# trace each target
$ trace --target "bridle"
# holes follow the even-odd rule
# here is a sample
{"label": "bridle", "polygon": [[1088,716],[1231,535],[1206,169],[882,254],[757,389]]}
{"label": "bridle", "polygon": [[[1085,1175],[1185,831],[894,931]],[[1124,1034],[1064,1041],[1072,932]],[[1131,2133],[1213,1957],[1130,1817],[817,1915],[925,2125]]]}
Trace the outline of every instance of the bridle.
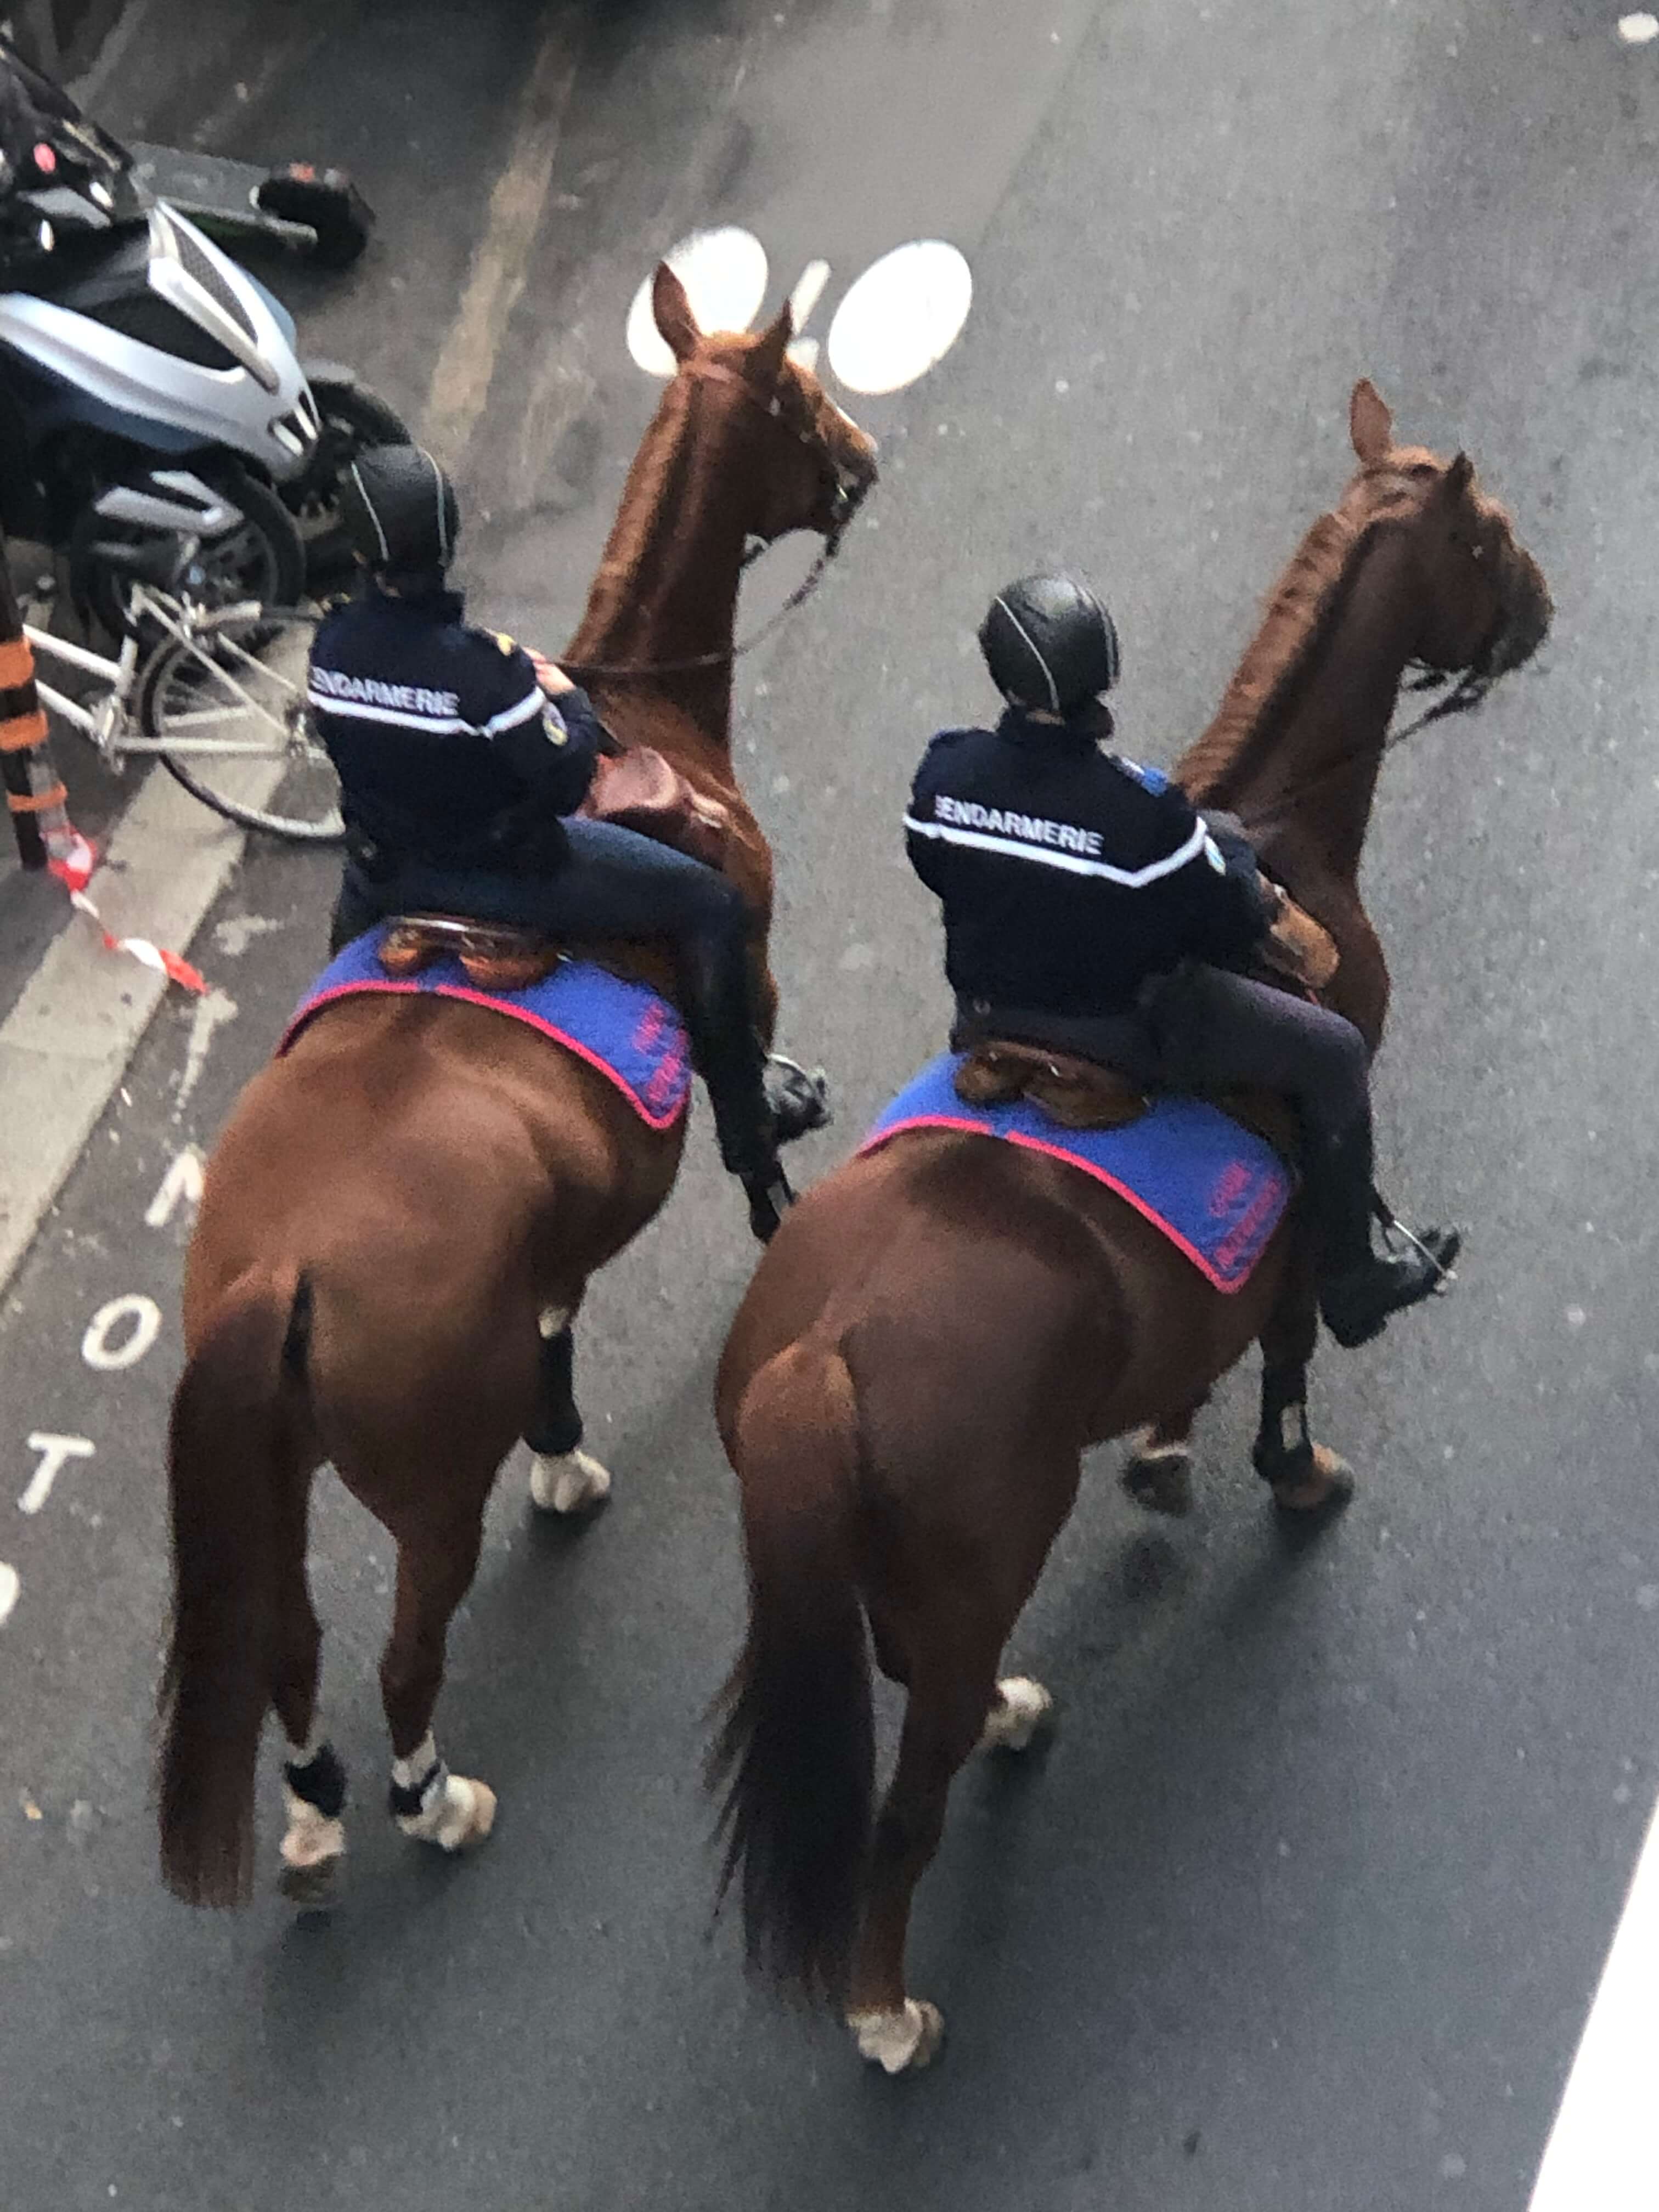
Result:
{"label": "bridle", "polygon": [[[635,679],[697,672],[728,665],[756,649],[813,594],[822,581],[870,487],[836,465],[819,436],[791,422],[784,414],[781,394],[764,395],[738,370],[725,362],[694,361],[682,364],[678,374],[692,380],[728,384],[788,438],[808,451],[830,490],[829,520],[821,547],[805,578],[761,627],[741,642],[701,654],[671,660],[610,663],[559,661],[558,665],[574,678],[603,680]],[[746,573],[774,541],[755,535],[747,542],[740,562],[740,573]]]}
{"label": "bridle", "polygon": [[[1441,696],[1404,725],[1389,729],[1376,754],[1378,763],[1393,750],[1436,722],[1470,712],[1480,705],[1508,665],[1502,654],[1509,630],[1508,618],[1501,606],[1492,629],[1467,667],[1451,675],[1419,661],[1408,664],[1412,671],[1402,688],[1416,696],[1446,685]],[[1369,744],[1346,747],[1314,775],[1294,785],[1269,807],[1237,817],[1252,838],[1279,825],[1309,797],[1371,753]]]}

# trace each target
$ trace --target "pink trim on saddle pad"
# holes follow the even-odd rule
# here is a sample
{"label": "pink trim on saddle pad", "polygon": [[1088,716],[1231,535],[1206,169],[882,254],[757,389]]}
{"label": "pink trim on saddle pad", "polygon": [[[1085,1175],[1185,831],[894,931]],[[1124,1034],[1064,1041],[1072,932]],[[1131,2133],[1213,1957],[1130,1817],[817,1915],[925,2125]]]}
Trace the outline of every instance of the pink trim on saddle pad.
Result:
{"label": "pink trim on saddle pad", "polygon": [[660,1133],[672,1128],[684,1114],[690,1094],[689,1066],[685,1058],[665,1059],[652,1076],[649,1090],[672,1094],[665,1110],[653,1104],[593,1048],[531,1010],[470,987],[427,980],[399,980],[386,977],[355,980],[325,988],[303,1004],[289,1022],[276,1048],[280,1058],[319,1011],[333,1002],[353,997],[392,995],[450,999],[478,1006],[532,1028],[585,1062],[614,1087],[647,1126]]}
{"label": "pink trim on saddle pad", "polygon": [[[927,1111],[878,1129],[860,1146],[860,1156],[878,1150],[895,1137],[913,1130],[936,1128],[982,1137],[994,1142],[1009,1144],[1052,1158],[1095,1179],[1113,1191],[1177,1248],[1220,1294],[1231,1297],[1243,1288],[1255,1271],[1254,1261],[1243,1274],[1228,1279],[1218,1271],[1215,1263],[1133,1188],[1102,1167],[1055,1143],[1046,1142],[1021,1131],[988,1127],[983,1121]],[[1229,1244],[1252,1231],[1259,1224],[1249,1216],[1232,1233]],[[1266,1193],[1266,1203],[1283,1206],[1283,1194]]]}

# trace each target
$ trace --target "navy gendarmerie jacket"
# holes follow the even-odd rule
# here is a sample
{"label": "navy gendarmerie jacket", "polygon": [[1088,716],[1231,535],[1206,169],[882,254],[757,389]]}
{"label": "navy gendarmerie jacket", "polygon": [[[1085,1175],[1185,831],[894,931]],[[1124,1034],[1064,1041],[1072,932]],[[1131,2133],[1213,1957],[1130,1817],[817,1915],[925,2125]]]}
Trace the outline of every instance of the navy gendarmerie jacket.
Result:
{"label": "navy gendarmerie jacket", "polygon": [[601,732],[590,703],[579,689],[550,700],[539,687],[529,656],[510,639],[465,624],[460,595],[439,590],[414,599],[394,596],[371,584],[320,623],[312,653],[308,696],[319,731],[341,778],[344,817],[354,840],[392,862],[408,857],[437,866],[544,866],[563,855],[563,834],[556,819],[579,806],[590,785]]}
{"label": "navy gendarmerie jacket", "polygon": [[1190,957],[1219,965],[1237,962],[1261,937],[1271,917],[1249,846],[1234,831],[1208,824],[1164,775],[1103,751],[1097,739],[1111,727],[1104,711],[1095,707],[1065,726],[1036,723],[1012,708],[994,728],[945,731],[933,740],[918,770],[905,823],[908,855],[918,874],[943,902],[948,977],[961,1000],[1077,1017],[1125,1012],[1145,981]]}

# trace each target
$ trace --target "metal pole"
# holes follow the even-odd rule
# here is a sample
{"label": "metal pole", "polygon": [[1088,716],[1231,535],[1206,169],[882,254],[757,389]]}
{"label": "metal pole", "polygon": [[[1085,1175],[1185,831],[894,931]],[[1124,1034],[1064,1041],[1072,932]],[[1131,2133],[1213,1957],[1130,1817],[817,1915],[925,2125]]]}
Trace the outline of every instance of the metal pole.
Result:
{"label": "metal pole", "polygon": [[33,652],[24,634],[20,608],[0,543],[0,772],[21,863],[26,869],[43,868],[54,857],[68,858],[76,836],[67,812],[67,793],[50,755],[46,720],[36,688]]}

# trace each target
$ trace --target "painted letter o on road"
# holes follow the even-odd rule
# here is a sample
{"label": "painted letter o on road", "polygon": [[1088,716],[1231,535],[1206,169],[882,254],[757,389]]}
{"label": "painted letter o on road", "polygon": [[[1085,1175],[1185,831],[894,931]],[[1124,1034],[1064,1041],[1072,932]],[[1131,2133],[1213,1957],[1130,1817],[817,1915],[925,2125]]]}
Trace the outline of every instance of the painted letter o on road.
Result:
{"label": "painted letter o on road", "polygon": [[[85,1332],[81,1349],[83,1359],[93,1369],[103,1371],[118,1370],[135,1365],[154,1345],[162,1323],[160,1309],[152,1299],[139,1294],[128,1294],[106,1304],[93,1317]],[[130,1323],[131,1332],[112,1346],[109,1339]]]}

